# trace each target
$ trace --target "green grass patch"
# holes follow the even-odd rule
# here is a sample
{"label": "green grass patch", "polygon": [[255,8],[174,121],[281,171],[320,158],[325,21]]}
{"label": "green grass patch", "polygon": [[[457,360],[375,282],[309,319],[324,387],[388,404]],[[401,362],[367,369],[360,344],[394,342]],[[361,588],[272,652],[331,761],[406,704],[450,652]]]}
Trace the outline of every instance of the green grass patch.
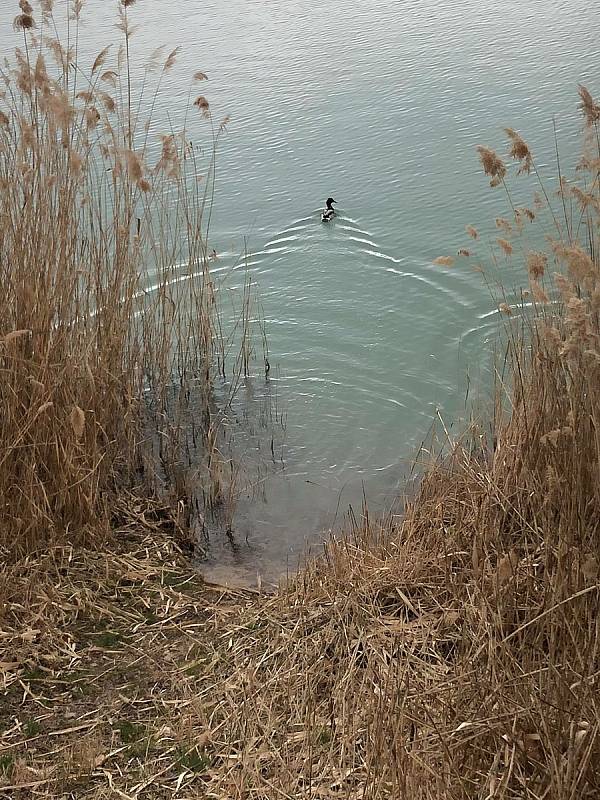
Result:
{"label": "green grass patch", "polygon": [[316,741],[318,745],[326,745],[330,743],[332,738],[331,730],[327,727],[322,727],[317,731]]}
{"label": "green grass patch", "polygon": [[104,631],[99,634],[95,634],[95,644],[99,647],[106,649],[114,648],[122,642],[123,638],[120,633],[112,631]]}
{"label": "green grass patch", "polygon": [[42,680],[44,678],[44,674],[39,667],[32,667],[24,670],[22,677],[23,680],[31,683]]}
{"label": "green grass patch", "polygon": [[196,773],[205,773],[212,763],[212,759],[206,753],[203,748],[194,746],[189,749],[181,747],[178,749],[179,755],[178,761],[179,765]]}
{"label": "green grass patch", "polygon": [[207,666],[212,662],[212,654],[203,644],[196,644],[188,653],[188,659],[183,666],[184,673],[193,677],[198,677],[206,673]]}
{"label": "green grass patch", "polygon": [[121,739],[124,744],[131,744],[137,742],[146,735],[146,729],[144,725],[134,723],[127,720],[119,720],[116,725],[120,735]]}
{"label": "green grass patch", "polygon": [[154,741],[152,737],[144,737],[144,738],[132,743],[128,748],[128,752],[132,758],[136,758],[140,761],[145,761],[149,752],[153,749]]}
{"label": "green grass patch", "polygon": [[188,664],[185,668],[185,674],[191,677],[200,677],[205,674],[206,670],[206,662],[202,660]]}
{"label": "green grass patch", "polygon": [[161,584],[165,586],[177,588],[187,583],[187,576],[174,572],[166,571],[161,574]]}
{"label": "green grass patch", "polygon": [[23,734],[26,739],[32,738],[38,735],[41,731],[41,727],[39,723],[34,719],[30,719],[25,722],[22,728]]}
{"label": "green grass patch", "polygon": [[13,769],[14,763],[14,759],[12,755],[8,754],[3,754],[5,755],[0,755],[0,775],[10,778]]}

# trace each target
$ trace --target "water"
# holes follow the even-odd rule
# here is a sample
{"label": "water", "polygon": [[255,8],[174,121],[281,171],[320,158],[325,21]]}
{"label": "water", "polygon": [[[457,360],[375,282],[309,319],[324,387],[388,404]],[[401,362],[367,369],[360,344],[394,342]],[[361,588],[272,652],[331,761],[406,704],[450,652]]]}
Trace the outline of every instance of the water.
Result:
{"label": "water", "polygon": [[[577,82],[600,94],[596,68],[600,21],[592,3],[579,0],[517,2],[357,0],[287,2],[250,0],[176,4],[163,0],[134,5],[131,16],[139,27],[132,42],[133,58],[143,58],[160,43],[183,50],[158,102],[154,127],[180,126],[189,106],[189,76],[200,69],[210,78],[192,91],[208,95],[215,120],[232,115],[220,152],[211,241],[225,270],[247,246],[265,314],[273,370],[270,387],[287,422],[281,444],[285,469],[272,470],[250,498],[241,497],[236,552],[225,540],[214,548],[209,573],[215,578],[278,574],[310,542],[334,525],[349,504],[359,505],[363,491],[377,504],[389,503],[438,411],[457,428],[467,414],[466,387],[484,385],[499,324],[495,305],[481,276],[463,259],[452,270],[432,265],[431,259],[469,245],[464,224],[475,224],[486,235],[476,249],[488,264],[494,217],[508,213],[502,190],[491,190],[478,165],[474,147],[481,142],[503,148],[502,127],[509,125],[525,133],[544,175],[555,174],[552,117],[556,117],[564,169],[574,165],[578,150]],[[104,45],[117,39],[114,11],[102,0],[89,0],[80,50],[90,62]],[[496,270],[510,291],[526,282],[517,258]],[[320,223],[318,209],[329,194],[338,200],[339,217],[330,227]],[[201,143],[206,137],[206,123],[190,112],[191,135]],[[14,41],[9,19],[0,22],[0,44],[4,51]],[[522,182],[516,188],[519,203],[528,201],[532,186]],[[257,379],[248,389],[259,403],[265,387]]]}

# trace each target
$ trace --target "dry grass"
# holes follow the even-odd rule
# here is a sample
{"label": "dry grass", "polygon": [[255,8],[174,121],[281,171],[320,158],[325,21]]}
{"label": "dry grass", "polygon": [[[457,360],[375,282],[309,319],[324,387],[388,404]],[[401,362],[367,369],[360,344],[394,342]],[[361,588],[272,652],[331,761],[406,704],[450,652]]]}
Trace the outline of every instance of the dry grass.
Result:
{"label": "dry grass", "polygon": [[1,763],[4,774],[0,797],[68,797],[361,798],[596,797],[598,790],[597,567],[571,537],[568,548],[547,528],[524,526],[517,512],[530,513],[530,503],[512,503],[490,478],[511,475],[500,456],[488,472],[476,456],[464,453],[428,476],[405,520],[378,524],[368,518],[343,542],[333,543],[322,560],[311,565],[291,586],[270,597],[205,585],[175,545],[168,511],[128,502],[116,511],[114,548],[103,553],[59,547],[4,571],[2,636],[8,657],[2,665]]}
{"label": "dry grass", "polygon": [[161,797],[171,794],[177,782],[185,789],[207,763],[200,742],[208,724],[199,695],[209,680],[211,686],[225,666],[217,647],[224,625],[253,594],[210,587],[188,566],[189,542],[175,522],[170,509],[124,497],[115,509],[110,549],[103,552],[55,546],[42,556],[28,557],[3,570],[0,578],[1,640],[5,657],[0,664],[3,701],[0,708],[0,797],[71,796],[139,796]]}
{"label": "dry grass", "polygon": [[[510,376],[503,379],[490,442],[475,433],[428,470],[403,519],[373,520],[366,513],[343,541],[334,542],[287,586],[272,597],[230,592],[203,584],[173,543],[174,524],[168,512],[131,500],[117,507],[113,521],[116,535],[103,553],[59,546],[4,568],[0,585],[3,694],[0,763],[4,797],[103,798],[357,798],[589,800],[600,795],[600,323],[600,271],[597,241],[600,198],[597,107],[588,91],[581,90],[588,147],[577,187],[561,181],[562,218],[538,198],[531,213],[514,207],[514,221],[501,226],[516,258],[519,233],[536,216],[548,212],[556,233],[547,255],[525,249],[523,262],[539,304],[533,311],[505,302]],[[508,167],[490,148],[480,149],[483,165],[493,183],[508,188]],[[509,132],[510,146],[521,170],[537,175],[535,159],[518,133]],[[27,359],[31,335],[14,334],[8,343],[15,364]],[[83,418],[67,404],[70,435],[76,440]]]}
{"label": "dry grass", "polygon": [[[55,20],[50,2],[35,10],[26,2],[14,28],[20,39],[13,65],[0,68],[0,402],[2,409],[0,441],[0,542],[18,555],[51,542],[101,542],[109,527],[111,498],[119,487],[136,484],[150,492],[169,479],[177,500],[188,503],[191,479],[200,484],[195,493],[210,493],[214,463],[224,450],[223,431],[215,414],[213,384],[216,373],[225,373],[225,359],[240,360],[224,332],[219,290],[210,273],[212,250],[208,248],[215,154],[222,127],[214,125],[206,99],[196,103],[204,118],[206,160],[201,161],[185,130],[162,136],[162,149],[154,153],[153,121],[135,116],[143,96],[136,96],[130,78],[133,45],[129,3],[120,4],[118,26],[124,36],[113,65],[108,47],[101,51],[87,71],[76,56],[82,3],[68,4],[69,24],[63,19],[67,3]],[[163,56],[157,51],[145,68],[144,93],[154,80],[153,108],[178,52]],[[249,356],[249,320],[245,320],[242,340],[244,369]],[[197,411],[193,436],[186,426],[190,404]],[[173,474],[193,462],[185,482]],[[249,300],[240,313],[252,314]],[[67,31],[63,39],[56,38],[59,28]]]}

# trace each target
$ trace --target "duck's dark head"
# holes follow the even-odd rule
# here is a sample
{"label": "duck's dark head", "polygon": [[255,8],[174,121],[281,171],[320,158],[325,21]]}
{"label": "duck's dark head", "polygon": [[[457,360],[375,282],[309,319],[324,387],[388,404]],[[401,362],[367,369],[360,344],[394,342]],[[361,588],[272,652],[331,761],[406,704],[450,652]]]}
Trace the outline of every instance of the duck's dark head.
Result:
{"label": "duck's dark head", "polygon": [[336,203],[336,202],[333,198],[329,197],[326,201],[326,206],[328,209],[332,209],[332,204]]}

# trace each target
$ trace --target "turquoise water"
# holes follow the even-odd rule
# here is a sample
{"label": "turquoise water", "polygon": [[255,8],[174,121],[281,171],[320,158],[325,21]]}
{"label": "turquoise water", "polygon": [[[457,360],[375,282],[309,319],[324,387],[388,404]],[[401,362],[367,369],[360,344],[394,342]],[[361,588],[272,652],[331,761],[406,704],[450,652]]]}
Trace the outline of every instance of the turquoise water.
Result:
{"label": "turquoise water", "polygon": [[[139,28],[132,42],[133,56],[143,58],[159,44],[183,49],[159,99],[154,125],[181,127],[188,106],[189,76],[200,69],[210,77],[195,90],[207,95],[215,118],[232,115],[220,148],[211,244],[220,256],[215,268],[226,272],[246,246],[264,311],[272,368],[270,387],[286,420],[278,442],[279,467],[266,474],[258,492],[241,499],[238,518],[239,549],[232,553],[226,542],[214,551],[210,575],[275,574],[338,521],[349,504],[360,505],[363,491],[377,506],[390,502],[438,411],[456,430],[469,412],[464,400],[468,383],[475,396],[486,380],[499,323],[486,283],[468,260],[460,258],[452,269],[432,265],[432,259],[470,245],[464,225],[475,224],[484,235],[476,248],[493,278],[500,274],[510,293],[526,282],[518,257],[494,267],[489,259],[494,217],[508,214],[502,190],[491,190],[478,165],[475,146],[483,143],[507,150],[501,128],[508,125],[524,132],[544,176],[556,173],[552,117],[556,118],[564,170],[575,165],[581,124],[576,111],[578,82],[600,94],[600,77],[596,71],[600,20],[593,3],[580,0],[517,2],[345,0],[291,2],[248,0],[176,4],[168,0],[139,1],[130,12]],[[80,50],[91,60],[104,45],[117,39],[114,8],[101,0],[88,0]],[[330,194],[338,201],[338,219],[330,226],[320,224],[318,210]],[[8,18],[0,22],[0,44],[4,52],[15,41]],[[190,114],[190,135],[202,142],[206,124]],[[515,184],[518,202],[529,200],[533,182]],[[248,388],[260,402],[265,383],[257,379]]]}

